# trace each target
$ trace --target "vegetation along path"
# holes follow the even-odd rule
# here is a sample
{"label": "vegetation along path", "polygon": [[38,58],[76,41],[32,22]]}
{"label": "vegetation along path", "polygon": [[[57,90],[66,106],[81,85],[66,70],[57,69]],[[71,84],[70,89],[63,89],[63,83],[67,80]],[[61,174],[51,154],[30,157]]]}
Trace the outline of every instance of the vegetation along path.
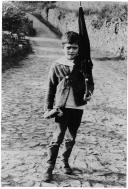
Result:
{"label": "vegetation along path", "polygon": [[85,109],[80,129],[79,129],[76,141],[76,145],[73,150],[70,161],[74,171],[74,175],[64,175],[61,169],[61,150],[57,162],[55,169],[52,183],[44,183],[42,180],[42,174],[47,154],[46,149],[52,135],[54,120],[43,120],[43,109],[44,97],[48,72],[52,62],[63,55],[59,39],[43,24],[38,21],[35,17],[31,16],[33,20],[37,33],[36,37],[30,38],[32,43],[33,51],[28,57],[20,62],[19,66],[10,69],[3,73],[2,85],[2,127],[1,131],[2,145],[2,186],[23,186],[27,187],[36,186],[51,186],[88,187],[116,187],[114,186],[124,187],[126,179],[126,74],[123,65],[125,65],[125,61],[120,61],[113,58],[104,58],[109,56],[108,55],[94,51],[92,53],[94,67],[93,72],[95,84],[95,91],[92,99],[88,104]]}

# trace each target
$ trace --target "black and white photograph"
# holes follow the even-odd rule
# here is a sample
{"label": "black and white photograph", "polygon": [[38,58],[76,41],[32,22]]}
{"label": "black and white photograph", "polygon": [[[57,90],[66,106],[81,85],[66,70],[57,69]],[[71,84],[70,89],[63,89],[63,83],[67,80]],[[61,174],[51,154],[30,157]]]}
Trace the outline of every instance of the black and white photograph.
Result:
{"label": "black and white photograph", "polygon": [[2,37],[1,72],[1,187],[64,187],[107,188],[127,188],[127,48],[128,22],[127,18],[128,6],[128,1],[33,1],[9,1],[5,0],[1,2],[2,6],[2,29],[1,33]]}

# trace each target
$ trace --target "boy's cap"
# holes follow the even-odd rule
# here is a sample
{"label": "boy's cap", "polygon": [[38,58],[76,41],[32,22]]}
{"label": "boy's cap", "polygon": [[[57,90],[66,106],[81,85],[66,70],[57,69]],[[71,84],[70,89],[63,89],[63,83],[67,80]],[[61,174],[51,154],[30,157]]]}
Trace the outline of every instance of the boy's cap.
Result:
{"label": "boy's cap", "polygon": [[71,31],[66,32],[64,35],[63,34],[61,41],[62,39],[62,44],[70,43],[71,44],[75,44],[73,43],[78,44],[79,44],[80,38],[78,33]]}

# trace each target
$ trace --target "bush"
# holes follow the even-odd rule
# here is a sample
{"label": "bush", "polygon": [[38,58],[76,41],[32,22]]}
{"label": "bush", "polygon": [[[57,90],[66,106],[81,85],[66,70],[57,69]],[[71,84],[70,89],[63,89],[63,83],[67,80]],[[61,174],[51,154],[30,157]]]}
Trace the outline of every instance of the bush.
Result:
{"label": "bush", "polygon": [[23,33],[19,33],[19,37],[16,33],[14,34],[10,33],[12,32],[5,31],[3,32],[2,33],[2,57],[4,58],[11,57],[17,55],[18,55],[24,51],[26,50],[27,52],[30,48],[30,45],[29,40],[26,39]]}
{"label": "bush", "polygon": [[22,11],[15,6],[14,7],[13,3],[5,3],[4,1],[3,5],[2,14],[2,30],[5,31],[9,31],[13,33],[17,33],[21,32],[25,34],[26,35],[34,35],[33,22],[28,19],[28,18],[23,11]]}
{"label": "bush", "polygon": [[2,30],[3,28],[2,37],[2,70],[6,70],[6,69],[11,67],[12,65],[17,64],[18,61],[13,61],[18,58],[18,60],[22,59],[23,56],[24,58],[26,54],[31,51],[31,46],[28,39],[27,40],[26,35],[33,35],[35,34],[35,30],[33,28],[33,22],[28,19],[24,12],[21,11],[10,2],[5,2],[3,3],[2,16]]}
{"label": "bush", "polygon": [[103,26],[104,22],[109,23],[111,22],[116,24],[116,23],[120,21],[125,23],[126,21],[127,23],[127,6],[126,4],[120,5],[122,4],[116,4],[110,5],[112,4],[106,4],[106,5],[102,7],[102,8],[99,12],[98,11],[96,15],[97,15],[95,19],[93,19],[91,25],[92,23],[93,28],[99,29]]}

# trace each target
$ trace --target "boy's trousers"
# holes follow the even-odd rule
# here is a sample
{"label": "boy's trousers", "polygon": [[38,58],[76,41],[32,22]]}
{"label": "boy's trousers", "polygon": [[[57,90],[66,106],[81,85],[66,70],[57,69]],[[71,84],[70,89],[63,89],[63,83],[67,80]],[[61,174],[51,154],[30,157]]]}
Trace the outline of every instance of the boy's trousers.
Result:
{"label": "boy's trousers", "polygon": [[[68,160],[71,153],[73,147],[75,143],[75,139],[76,137],[77,131],[80,125],[83,112],[83,110],[73,109],[64,109],[63,112],[63,116],[55,118],[56,126],[55,131],[53,127],[53,137],[51,142],[48,148],[48,158],[47,162],[49,166],[50,165],[54,168],[60,145],[63,141],[64,137],[65,138],[64,143],[64,151],[62,155],[62,160],[65,164],[68,163]],[[65,137],[65,132],[66,132],[66,136]],[[66,131],[67,130],[67,133]]]}

